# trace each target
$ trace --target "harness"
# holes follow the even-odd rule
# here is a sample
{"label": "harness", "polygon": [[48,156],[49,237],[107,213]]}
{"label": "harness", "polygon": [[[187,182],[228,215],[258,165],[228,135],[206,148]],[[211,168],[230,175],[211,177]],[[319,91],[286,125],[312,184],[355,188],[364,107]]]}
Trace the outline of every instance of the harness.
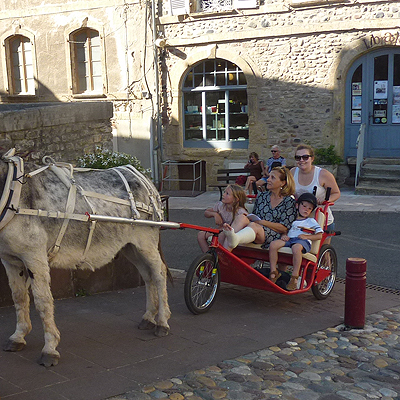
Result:
{"label": "harness", "polygon": [[[8,172],[0,202],[0,230],[6,226],[15,215],[23,215],[62,219],[62,224],[54,245],[48,251],[48,257],[50,261],[58,252],[70,220],[75,220],[85,222],[90,222],[89,232],[85,248],[79,265],[86,263],[92,268],[85,260],[90,247],[97,220],[116,222],[122,220],[144,225],[158,225],[163,219],[163,213],[158,194],[153,186],[131,165],[111,168],[111,170],[117,174],[124,184],[129,200],[124,199],[86,190],[76,183],[73,172],[104,171],[87,168],[74,168],[71,164],[53,161],[50,157],[44,157],[43,161],[46,165],[32,172],[24,174],[24,167],[22,158],[15,156],[15,149],[11,149],[3,156],[3,160],[8,163]],[[22,185],[30,178],[46,170],[50,169],[68,189],[67,203],[64,211],[51,211],[36,209],[20,208],[19,204]],[[99,199],[130,207],[131,211],[131,218],[97,216],[102,218],[96,218],[97,211],[91,198]],[[149,205],[135,200],[128,182],[122,171],[133,176],[138,179],[145,189],[150,201]],[[74,213],[77,193],[85,199],[90,211],[84,214]],[[147,214],[153,220],[140,220],[140,212]]]}

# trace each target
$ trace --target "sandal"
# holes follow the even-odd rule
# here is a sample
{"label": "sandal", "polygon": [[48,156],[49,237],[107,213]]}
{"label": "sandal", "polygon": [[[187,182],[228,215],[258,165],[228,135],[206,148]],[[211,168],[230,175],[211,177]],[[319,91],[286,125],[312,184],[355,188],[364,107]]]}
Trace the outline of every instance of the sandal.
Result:
{"label": "sandal", "polygon": [[269,276],[269,280],[274,283],[278,280],[281,275],[281,274],[278,270],[274,270],[273,272],[272,270]]}
{"label": "sandal", "polygon": [[289,291],[297,290],[298,288],[298,280],[299,276],[296,276],[292,275],[290,280],[288,284],[287,285],[286,289]]}

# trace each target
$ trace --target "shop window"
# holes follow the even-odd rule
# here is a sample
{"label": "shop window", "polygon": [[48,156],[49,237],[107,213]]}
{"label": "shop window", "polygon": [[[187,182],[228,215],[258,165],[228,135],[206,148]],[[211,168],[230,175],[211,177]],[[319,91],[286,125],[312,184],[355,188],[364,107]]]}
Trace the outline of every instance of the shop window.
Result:
{"label": "shop window", "polygon": [[103,94],[102,60],[102,49],[100,36],[98,31],[87,28],[86,29],[80,30],[72,35],[71,45],[72,61],[73,75],[72,73],[73,85],[73,92],[76,94],[91,94],[89,93],[99,94]]}
{"label": "shop window", "polygon": [[7,57],[7,67],[8,77],[9,93],[12,95],[35,95],[35,85],[34,70],[32,50],[32,43],[30,39],[21,35],[14,35],[6,41]]}
{"label": "shop window", "polygon": [[247,92],[246,78],[240,68],[232,62],[220,59],[202,61],[189,70],[183,83],[184,137],[185,146],[192,147],[247,148],[249,136]]}

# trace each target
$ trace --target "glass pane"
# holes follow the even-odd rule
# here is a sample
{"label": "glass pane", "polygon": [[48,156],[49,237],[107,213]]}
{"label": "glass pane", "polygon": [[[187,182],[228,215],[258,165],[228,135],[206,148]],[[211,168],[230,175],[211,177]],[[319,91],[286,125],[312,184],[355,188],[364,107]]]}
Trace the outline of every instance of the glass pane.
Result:
{"label": "glass pane", "polygon": [[195,75],[194,78],[194,87],[199,87],[203,86],[203,75]]}
{"label": "glass pane", "polygon": [[101,62],[93,62],[92,64],[93,72],[93,76],[100,76],[101,78],[102,72],[102,67]]}
{"label": "glass pane", "polygon": [[205,67],[205,71],[206,73],[209,72],[213,72],[215,69],[215,65],[214,60],[208,60],[210,61],[205,61],[204,63]]}
{"label": "glass pane", "polygon": [[202,63],[198,64],[198,65],[194,67],[194,72],[197,73],[203,73],[203,63]]}
{"label": "glass pane", "polygon": [[216,71],[225,71],[226,67],[226,62],[223,60],[217,60],[216,65]]}
{"label": "glass pane", "polygon": [[400,86],[400,54],[394,54],[394,61],[393,80],[393,85],[396,86]]}
{"label": "glass pane", "polygon": [[26,79],[32,79],[33,77],[33,66],[31,65],[27,65],[25,69],[26,73]]}
{"label": "glass pane", "polygon": [[384,56],[375,57],[374,60],[374,81],[383,80],[388,80],[388,55],[382,55]]}
{"label": "glass pane", "polygon": [[101,76],[94,76],[93,79],[93,90],[97,92],[101,92],[103,91],[102,78]]}
{"label": "glass pane", "polygon": [[214,75],[215,74],[206,74],[205,77],[205,86],[215,86]]}
{"label": "glass pane", "polygon": [[80,77],[79,80],[79,92],[82,93],[88,90],[87,81],[85,77]]}
{"label": "glass pane", "polygon": [[34,79],[28,79],[27,81],[28,91],[29,93],[34,94],[35,92],[35,84]]}
{"label": "glass pane", "polygon": [[216,86],[226,86],[225,77],[226,77],[225,73],[217,73],[216,78]]}
{"label": "glass pane", "polygon": [[236,72],[229,72],[227,75],[228,81],[228,85],[236,85],[238,84],[237,79]]}
{"label": "glass pane", "polygon": [[92,60],[95,61],[101,61],[101,50],[100,46],[93,46],[91,47],[92,55]]}
{"label": "glass pane", "polygon": [[239,72],[238,75],[239,79],[239,83],[237,84],[242,85],[247,85],[247,82],[245,76],[243,72]]}
{"label": "glass pane", "polygon": [[25,57],[25,61],[27,65],[32,65],[32,52],[30,50],[26,50],[24,55]]}
{"label": "glass pane", "polygon": [[193,87],[193,73],[191,70],[187,76],[184,83],[184,87],[191,87],[189,88]]}

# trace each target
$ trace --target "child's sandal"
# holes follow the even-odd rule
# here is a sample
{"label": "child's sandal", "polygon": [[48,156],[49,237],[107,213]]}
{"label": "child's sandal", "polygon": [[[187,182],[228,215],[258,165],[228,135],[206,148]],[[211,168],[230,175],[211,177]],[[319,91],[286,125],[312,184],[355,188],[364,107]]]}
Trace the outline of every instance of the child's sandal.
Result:
{"label": "child's sandal", "polygon": [[292,275],[290,280],[288,284],[287,285],[286,289],[289,291],[297,290],[298,288],[298,280],[299,276],[296,276]]}
{"label": "child's sandal", "polygon": [[278,271],[276,270],[271,272],[269,277],[270,281],[274,283],[278,280],[281,275],[282,274]]}

